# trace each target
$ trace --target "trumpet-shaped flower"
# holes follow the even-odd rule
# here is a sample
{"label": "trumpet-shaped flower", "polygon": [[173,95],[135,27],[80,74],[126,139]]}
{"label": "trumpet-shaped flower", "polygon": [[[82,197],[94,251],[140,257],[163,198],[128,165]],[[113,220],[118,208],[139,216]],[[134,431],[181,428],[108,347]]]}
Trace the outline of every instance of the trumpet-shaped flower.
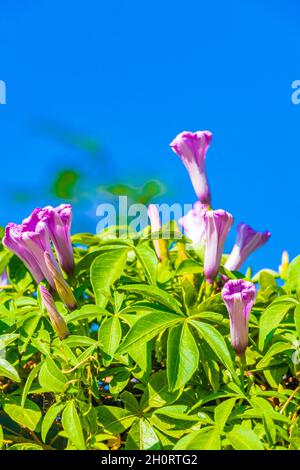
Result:
{"label": "trumpet-shaped flower", "polygon": [[204,228],[203,213],[207,208],[207,206],[203,204],[199,201],[197,201],[189,212],[178,220],[178,223],[182,226],[187,237],[192,240],[193,245],[197,245],[201,244],[204,240],[205,230]]}
{"label": "trumpet-shaped flower", "polygon": [[30,271],[38,284],[42,279],[46,279],[53,288],[55,287],[54,282],[48,269],[45,262],[44,255],[45,251],[51,253],[53,261],[56,261],[52,253],[47,222],[45,218],[39,218],[38,209],[36,209],[28,218],[24,219],[22,223],[18,225],[13,223],[9,223],[6,228],[3,243],[6,247],[15,253],[24,263]]}
{"label": "trumpet-shaped flower", "polygon": [[208,283],[211,283],[217,275],[219,269],[224,246],[225,240],[234,220],[232,215],[224,210],[220,209],[218,210],[209,210],[204,212],[203,215],[205,234],[205,246],[204,269],[204,274]]}
{"label": "trumpet-shaped flower", "polygon": [[222,290],[222,297],[230,317],[230,322],[231,342],[238,355],[243,356],[248,344],[248,323],[251,310],[256,298],[256,290],[254,284],[240,279],[231,280],[226,283]]}
{"label": "trumpet-shaped flower", "polygon": [[188,172],[195,191],[199,201],[210,206],[211,199],[209,186],[206,173],[205,162],[206,153],[212,139],[212,133],[209,131],[202,131],[192,132],[184,131],[178,135],[170,144],[170,146],[175,153],[180,157]]}
{"label": "trumpet-shaped flower", "polygon": [[231,253],[228,258],[225,264],[225,268],[232,271],[239,270],[245,261],[248,256],[254,251],[267,242],[271,235],[270,231],[260,232],[256,231],[248,225],[244,223],[240,223],[237,228],[237,238],[234,246]]}
{"label": "trumpet-shaped flower", "polygon": [[48,206],[39,210],[38,214],[41,219],[46,219],[50,237],[55,247],[58,259],[63,269],[67,274],[71,274],[74,269],[74,260],[73,251],[70,234],[72,219],[72,206],[68,204],[62,204],[55,208]]}
{"label": "trumpet-shaped flower", "polygon": [[49,291],[42,285],[40,285],[40,291],[42,300],[45,307],[50,318],[52,325],[54,329],[57,333],[60,339],[62,340],[67,337],[70,333],[67,326],[65,321],[59,313],[57,309],[53,298]]}

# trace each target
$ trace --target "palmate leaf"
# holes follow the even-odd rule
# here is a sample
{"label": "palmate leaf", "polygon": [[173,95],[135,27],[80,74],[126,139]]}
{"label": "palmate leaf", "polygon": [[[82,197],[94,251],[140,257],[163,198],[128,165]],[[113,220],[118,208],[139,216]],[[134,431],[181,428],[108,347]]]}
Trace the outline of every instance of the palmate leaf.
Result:
{"label": "palmate leaf", "polygon": [[223,337],[216,328],[206,323],[200,322],[195,320],[191,320],[190,324],[197,330],[200,335],[202,340],[205,341],[215,354],[220,361],[230,372],[234,380],[239,384],[239,380],[234,368],[231,357],[229,352],[225,341]]}
{"label": "palmate leaf", "polygon": [[167,353],[167,373],[170,390],[175,391],[179,389],[189,381],[197,369],[199,362],[199,353],[197,345],[193,335],[191,332],[187,323],[183,323],[176,326],[171,329],[168,336]]}

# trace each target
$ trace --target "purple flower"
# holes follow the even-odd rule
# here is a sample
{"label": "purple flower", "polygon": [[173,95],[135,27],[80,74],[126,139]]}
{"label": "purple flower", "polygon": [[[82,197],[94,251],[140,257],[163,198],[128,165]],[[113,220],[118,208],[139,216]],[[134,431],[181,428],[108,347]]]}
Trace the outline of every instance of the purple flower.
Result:
{"label": "purple flower", "polygon": [[3,272],[1,276],[0,274],[0,286],[8,286],[9,284],[9,280],[7,272],[7,271],[6,267],[4,271]]}
{"label": "purple flower", "polygon": [[212,139],[212,133],[209,131],[200,131],[194,132],[184,131],[178,135],[170,144],[172,149],[181,159],[187,170],[199,201],[210,206],[211,199],[209,186],[206,174],[205,161],[206,153]]}
{"label": "purple flower", "polygon": [[224,210],[220,209],[218,210],[213,210],[204,212],[203,217],[204,223],[206,244],[204,262],[204,274],[208,283],[211,283],[217,275],[219,269],[224,246],[225,240],[233,222],[233,216]]}
{"label": "purple flower", "polygon": [[62,204],[55,208],[48,206],[39,210],[39,216],[42,220],[46,218],[50,237],[55,247],[58,259],[63,269],[68,275],[72,273],[74,269],[74,260],[73,251],[70,234],[72,218],[72,206],[68,204]]}
{"label": "purple flower", "polygon": [[[150,221],[151,228],[151,232],[157,234],[161,229],[161,223],[160,219],[159,212],[156,205],[151,203],[148,207],[148,214]],[[159,260],[162,260],[168,258],[168,252],[166,244],[166,241],[162,239],[154,239],[153,242],[154,248],[156,252],[156,254]]]}
{"label": "purple flower", "polygon": [[178,223],[182,226],[187,237],[191,239],[194,245],[199,245],[204,241],[204,237],[205,233],[203,217],[203,211],[207,210],[207,206],[203,204],[199,201],[197,201],[189,212],[178,220]]}
{"label": "purple flower", "polygon": [[5,235],[2,244],[12,251],[24,262],[38,284],[42,279],[46,279],[53,288],[55,287],[54,282],[46,265],[44,257],[45,251],[50,252],[54,263],[56,262],[51,249],[47,222],[44,218],[40,219],[39,216],[39,209],[35,209],[29,217],[23,220],[23,222],[19,225],[10,222],[5,229]]}
{"label": "purple flower", "polygon": [[40,285],[40,291],[43,303],[47,311],[54,329],[57,333],[60,339],[62,340],[70,335],[68,328],[64,319],[59,313],[57,309],[53,298],[48,290],[42,285]]}
{"label": "purple flower", "polygon": [[237,237],[236,242],[225,264],[225,268],[232,271],[239,270],[249,255],[258,248],[267,242],[271,235],[270,231],[260,232],[256,231],[248,225],[244,223],[240,223],[237,228]]}
{"label": "purple flower", "polygon": [[237,354],[243,356],[248,344],[248,325],[250,313],[251,310],[256,298],[256,290],[254,284],[250,282],[244,281],[240,278],[235,280],[231,280],[226,283],[222,290],[222,297],[228,311],[230,319],[231,342],[234,349],[236,350]]}

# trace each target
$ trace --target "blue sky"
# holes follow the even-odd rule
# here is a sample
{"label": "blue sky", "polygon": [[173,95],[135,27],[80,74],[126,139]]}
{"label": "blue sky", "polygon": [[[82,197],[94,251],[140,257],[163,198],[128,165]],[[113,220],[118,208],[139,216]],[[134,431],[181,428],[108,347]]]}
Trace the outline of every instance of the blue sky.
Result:
{"label": "blue sky", "polygon": [[[291,103],[291,83],[300,78],[300,5],[296,0],[236,0],[220,1],[179,0],[127,1],[71,0],[62,2],[57,0],[16,0],[1,5],[0,30],[0,79],[7,83],[7,104],[0,106],[1,197],[0,224],[20,220],[35,206],[55,201],[43,193],[57,170],[74,165],[102,184],[115,178],[140,184],[150,178],[157,178],[166,183],[167,193],[157,201],[189,203],[195,198],[187,173],[179,160],[168,147],[170,141],[182,130],[210,129],[215,136],[207,157],[207,164],[214,208],[227,208],[235,217],[236,224],[242,220],[257,229],[272,231],[270,243],[252,256],[251,262],[256,269],[267,266],[277,268],[282,250],[287,249],[293,257],[300,253],[299,181],[300,107]],[[44,132],[44,123],[57,125],[99,141],[110,164],[108,172],[102,162]],[[77,210],[77,220],[83,220],[81,230],[93,230],[96,225],[95,219],[81,219]],[[87,214],[94,214],[95,201],[87,198],[83,207]],[[15,193],[26,188],[31,197],[26,201],[16,200]],[[233,229],[226,245],[229,250],[236,236]]]}

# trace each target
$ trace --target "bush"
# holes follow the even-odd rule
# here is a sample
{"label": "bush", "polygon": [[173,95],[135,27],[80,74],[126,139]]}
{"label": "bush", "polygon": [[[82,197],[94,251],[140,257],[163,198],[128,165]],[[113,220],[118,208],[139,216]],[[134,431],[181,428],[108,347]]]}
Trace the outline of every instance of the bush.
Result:
{"label": "bush", "polygon": [[[33,279],[20,260],[5,249],[1,251],[1,267],[7,266],[10,283],[0,294],[0,329],[2,348],[0,364],[0,442],[4,449],[248,449],[298,449],[300,445],[299,406],[299,359],[298,350],[300,335],[300,256],[290,264],[282,287],[277,284],[278,273],[266,270],[259,272],[252,280],[259,288],[257,299],[251,313],[249,327],[249,346],[246,351],[246,363],[236,354],[230,343],[229,317],[220,292],[221,278],[212,285],[206,284],[203,275],[203,262],[198,252],[185,249],[182,241],[175,246],[172,240],[168,241],[170,257],[159,263],[151,241],[136,234],[126,239],[113,239],[102,235],[78,234],[73,237],[76,268],[68,280],[77,300],[77,308],[70,313],[55,293],[56,307],[67,324],[70,335],[63,340],[59,339],[42,304]],[[221,266],[220,273],[232,279],[245,277],[240,273],[226,271]]]}

